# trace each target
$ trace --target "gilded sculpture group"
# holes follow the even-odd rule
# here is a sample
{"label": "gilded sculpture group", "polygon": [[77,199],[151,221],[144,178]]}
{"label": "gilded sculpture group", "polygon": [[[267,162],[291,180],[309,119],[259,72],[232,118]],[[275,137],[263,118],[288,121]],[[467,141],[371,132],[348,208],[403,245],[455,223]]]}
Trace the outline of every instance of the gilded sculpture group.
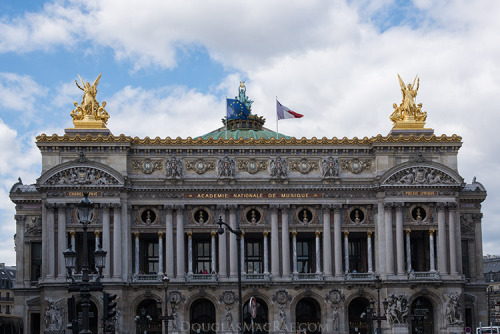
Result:
{"label": "gilded sculpture group", "polygon": [[413,83],[406,86],[402,79],[398,74],[399,81],[403,98],[402,102],[398,107],[396,103],[392,104],[395,110],[394,111],[389,118],[395,123],[412,122],[425,122],[428,113],[422,111],[422,103],[416,104],[415,101],[419,87],[419,78],[415,77]]}
{"label": "gilded sculpture group", "polygon": [[74,102],[75,108],[71,113],[73,120],[80,121],[86,119],[93,121],[99,121],[106,125],[108,118],[109,120],[109,115],[105,109],[106,102],[102,101],[102,107],[96,99],[97,90],[97,86],[101,77],[101,73],[99,75],[91,86],[89,82],[84,82],[78,74],[78,76],[82,84],[82,86],[79,85],[77,80],[75,80],[76,86],[84,92],[81,104]]}

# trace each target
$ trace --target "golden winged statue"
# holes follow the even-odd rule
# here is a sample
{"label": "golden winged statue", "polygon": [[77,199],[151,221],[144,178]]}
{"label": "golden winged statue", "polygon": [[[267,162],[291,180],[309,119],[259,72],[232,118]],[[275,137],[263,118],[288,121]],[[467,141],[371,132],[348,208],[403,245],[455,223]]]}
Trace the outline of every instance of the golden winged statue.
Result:
{"label": "golden winged statue", "polygon": [[96,99],[97,91],[97,86],[99,83],[101,77],[100,73],[92,85],[88,82],[86,82],[77,74],[81,82],[81,87],[76,79],[75,81],[76,86],[83,91],[83,95],[81,105],[74,101],[75,108],[71,113],[75,127],[76,128],[105,128],[109,115],[104,108],[106,106],[106,102],[102,101],[102,107]]}
{"label": "golden winged statue", "polygon": [[419,87],[419,79],[417,75],[411,84],[406,85],[398,73],[399,84],[401,88],[402,98],[402,103],[398,106],[395,102],[393,105],[394,110],[390,117],[390,118],[394,123],[394,128],[409,129],[416,129],[423,128],[428,113],[422,111],[422,103],[416,104],[416,98]]}

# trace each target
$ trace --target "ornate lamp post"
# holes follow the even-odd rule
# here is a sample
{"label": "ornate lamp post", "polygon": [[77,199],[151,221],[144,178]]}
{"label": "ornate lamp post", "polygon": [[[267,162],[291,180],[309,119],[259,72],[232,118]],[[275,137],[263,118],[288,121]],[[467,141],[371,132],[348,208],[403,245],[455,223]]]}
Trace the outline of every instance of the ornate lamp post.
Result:
{"label": "ornate lamp post", "polygon": [[381,309],[380,291],[382,286],[382,281],[378,275],[377,274],[375,281],[375,289],[377,289],[377,309],[375,314],[374,311],[375,303],[372,299],[370,302],[371,317],[372,321],[377,321],[377,327],[376,332],[377,334],[381,334],[382,332],[381,324],[382,320],[387,320],[386,316],[385,314],[387,309],[388,303],[387,299],[384,299],[383,303],[384,309],[384,314],[382,314]]}
{"label": "ornate lamp post", "polygon": [[92,333],[89,329],[89,317],[90,295],[90,291],[102,291],[103,287],[100,281],[102,274],[102,270],[104,267],[105,259],[107,252],[103,250],[99,247],[94,253],[96,267],[98,268],[98,275],[96,281],[90,283],[89,274],[88,252],[87,239],[87,230],[92,218],[94,205],[88,198],[88,193],[84,193],[84,197],[77,205],[79,221],[83,226],[83,251],[82,282],[76,282],[72,276],[71,270],[75,267],[76,257],[76,252],[70,248],[63,252],[65,260],[66,267],[68,271],[67,277],[70,282],[68,288],[68,292],[80,292],[81,297],[82,317],[82,330],[78,333]]}
{"label": "ornate lamp post", "polygon": [[160,320],[164,320],[165,322],[165,334],[169,334],[169,320],[174,320],[174,316],[172,314],[168,316],[168,288],[170,280],[167,276],[164,276],[162,280],[164,291],[164,301],[165,299],[164,315],[159,317]]}
{"label": "ornate lamp post", "polygon": [[223,234],[225,230],[224,231],[223,225],[232,233],[236,235],[237,245],[237,269],[238,277],[237,275],[238,283],[238,296],[239,308],[238,306],[239,314],[239,323],[238,332],[242,334],[243,324],[243,314],[242,293],[241,270],[241,239],[242,233],[241,229],[237,228],[236,230],[232,229],[229,225],[222,221],[222,216],[217,223],[219,225],[218,232],[219,236]]}

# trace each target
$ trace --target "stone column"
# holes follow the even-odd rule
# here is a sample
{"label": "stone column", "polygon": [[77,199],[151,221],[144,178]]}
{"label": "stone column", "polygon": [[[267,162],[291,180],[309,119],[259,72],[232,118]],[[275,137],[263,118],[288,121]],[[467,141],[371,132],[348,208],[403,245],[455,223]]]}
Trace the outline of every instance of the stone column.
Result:
{"label": "stone column", "polygon": [[298,274],[297,257],[297,233],[296,231],[292,231],[292,247],[293,267],[293,271],[294,275],[296,275]]}
{"label": "stone column", "polygon": [[[100,245],[100,232],[99,230],[95,230],[94,232],[95,240],[95,249],[98,249]],[[90,257],[90,254],[89,255]]]}
{"label": "stone column", "polygon": [[274,279],[278,278],[280,276],[279,255],[279,249],[278,224],[278,220],[277,211],[278,209],[276,205],[272,205],[271,208],[271,274]]}
{"label": "stone column", "polygon": [[[227,233],[218,236],[219,240],[218,247],[219,245],[219,278],[226,279],[228,275],[227,274],[227,260],[226,255],[227,257],[227,250],[226,252],[227,247],[226,243]],[[218,206],[217,210],[224,219],[224,221],[226,216],[225,212],[225,208],[221,206]]]}
{"label": "stone column", "polygon": [[457,250],[458,248],[456,242],[456,225],[455,221],[456,209],[456,204],[451,202],[448,206],[449,210],[448,214],[449,222],[449,236],[450,268],[450,275],[458,275],[457,264]]}
{"label": "stone column", "polygon": [[332,276],[332,263],[331,256],[332,252],[331,237],[330,214],[330,205],[323,205],[323,269],[325,277],[328,278]]}
{"label": "stone column", "polygon": [[448,265],[447,263],[446,248],[447,250],[446,243],[446,232],[445,211],[445,207],[443,203],[437,203],[438,233],[438,268],[440,273],[445,275],[448,273],[447,269]]}
{"label": "stone column", "polygon": [[320,236],[321,232],[317,231],[315,233],[315,244],[316,270],[316,274],[320,274],[321,272],[321,253]]}
{"label": "stone column", "polygon": [[367,233],[367,247],[368,265],[368,273],[372,273],[373,271],[373,263],[372,242],[372,233],[373,232],[369,231]]}
{"label": "stone column", "polygon": [[177,257],[177,267],[176,278],[184,280],[185,268],[185,247],[184,238],[185,240],[184,231],[183,210],[183,206],[179,205],[175,207],[176,211],[176,243],[177,247],[176,251]]}
{"label": "stone column", "polygon": [[65,265],[65,262],[63,253],[68,247],[67,241],[66,222],[66,204],[62,203],[57,203],[58,213],[58,219],[57,217],[58,224],[58,249],[57,253],[58,263],[58,281],[65,281],[67,272]]}
{"label": "stone column", "polygon": [[348,273],[349,271],[349,249],[348,238],[349,232],[345,231],[347,232],[344,232],[344,253],[345,269],[345,273]]}
{"label": "stone column", "polygon": [[263,245],[264,259],[263,263],[264,267],[264,274],[269,274],[268,257],[269,257],[268,244],[268,233],[269,232],[265,231],[263,233]]}
{"label": "stone column", "polygon": [[411,230],[406,230],[406,254],[407,260],[406,258],[407,266],[407,271],[409,274],[412,270],[411,259],[411,237]]}
{"label": "stone column", "polygon": [[[15,283],[14,287],[19,288],[30,287],[30,270],[28,265],[28,261],[25,260],[25,255],[30,254],[30,247],[25,247],[24,239],[25,235],[26,227],[26,215],[15,215],[16,225],[15,243],[16,247],[16,274]],[[21,245],[23,246],[16,246]]]}
{"label": "stone column", "polygon": [[111,260],[112,254],[110,246],[111,245],[110,240],[111,240],[110,233],[110,208],[109,204],[103,204],[101,205],[103,212],[103,233],[102,244],[101,246],[107,253],[105,260],[105,266],[103,270],[103,274],[104,278],[109,278],[111,270]]}
{"label": "stone column", "polygon": [[[49,245],[48,236],[49,231],[48,228],[48,215],[47,213],[48,205],[44,199],[42,199],[42,227],[41,225],[42,233],[42,243],[41,248],[42,254],[42,259],[48,259],[49,254],[48,251],[48,243]],[[40,271],[40,276],[41,280],[45,280],[48,273],[48,261],[42,260]]]}
{"label": "stone column", "polygon": [[385,237],[386,259],[386,275],[394,275],[394,261],[393,238],[392,215],[392,203],[385,203]]}
{"label": "stone column", "polygon": [[216,232],[211,232],[211,271],[212,273],[216,272],[217,269],[216,264],[216,240],[215,238],[217,234]]}
{"label": "stone column", "polygon": [[334,205],[334,238],[335,260],[335,273],[336,277],[343,277],[342,262],[342,242],[341,219],[341,205]]}
{"label": "stone column", "polygon": [[193,250],[192,239],[192,232],[187,232],[188,242],[188,275],[191,276],[193,275],[193,253],[192,248]]}
{"label": "stone column", "polygon": [[121,267],[122,269],[121,262],[121,246],[122,242],[121,237],[122,232],[121,231],[122,224],[121,219],[121,212],[119,204],[112,204],[113,210],[113,270],[113,279],[119,279],[122,274]]}
{"label": "stone column", "polygon": [[122,272],[121,279],[126,282],[128,278],[132,272],[132,237],[129,217],[131,216],[131,206],[128,206],[127,203],[126,193],[123,192],[121,200],[121,221],[122,227],[121,234],[122,232],[121,241],[121,252],[120,256],[122,260]]}
{"label": "stone column", "polygon": [[71,249],[74,251],[76,251],[76,232],[74,231],[70,231],[71,245]]}
{"label": "stone column", "polygon": [[135,245],[134,250],[134,255],[135,267],[134,272],[135,274],[139,274],[139,234],[140,233],[136,232],[134,234]]}
{"label": "stone column", "polygon": [[166,247],[166,273],[167,277],[172,278],[174,277],[174,264],[175,260],[174,251],[174,241],[173,218],[173,205],[164,205],[166,221],[166,231],[165,235],[166,241],[165,243]]}
{"label": "stone column", "polygon": [[383,194],[378,194],[379,199],[377,207],[377,219],[375,233],[376,236],[375,251],[376,262],[377,268],[374,270],[382,275],[386,273],[386,253],[385,242],[386,244],[385,235],[385,229],[384,218],[385,216],[384,211]]}
{"label": "stone column", "polygon": [[[238,271],[237,265],[238,261],[237,254],[237,249],[238,245],[237,244],[236,235],[226,230],[225,233],[229,234],[230,268],[230,277],[236,280],[237,276],[237,269]],[[236,215],[236,205],[229,205],[229,224],[233,230],[237,230]]]}
{"label": "stone column", "polygon": [[434,238],[434,230],[430,230],[429,233],[429,238],[430,256],[430,270],[431,272],[435,272],[436,271],[435,264],[435,257]]}
{"label": "stone column", "polygon": [[404,242],[403,219],[403,211],[404,203],[396,203],[396,245],[397,267],[397,272],[398,276],[403,276],[405,272],[404,263]]}
{"label": "stone column", "polygon": [[245,242],[244,240],[245,232],[242,231],[240,248],[241,260],[241,270],[242,276],[245,272]]}
{"label": "stone column", "polygon": [[163,232],[158,232],[159,253],[159,268],[158,273],[159,275],[163,275],[164,270],[163,267],[163,261],[164,263],[163,256]]}
{"label": "stone column", "polygon": [[55,249],[55,237],[54,233],[55,229],[54,214],[55,204],[49,204],[47,208],[47,236],[48,244],[47,251],[48,257],[45,258],[48,260],[48,270],[46,278],[49,279],[55,279],[55,256],[56,258]]}
{"label": "stone column", "polygon": [[289,222],[288,215],[289,205],[281,205],[282,213],[282,274],[283,278],[290,278],[290,251]]}

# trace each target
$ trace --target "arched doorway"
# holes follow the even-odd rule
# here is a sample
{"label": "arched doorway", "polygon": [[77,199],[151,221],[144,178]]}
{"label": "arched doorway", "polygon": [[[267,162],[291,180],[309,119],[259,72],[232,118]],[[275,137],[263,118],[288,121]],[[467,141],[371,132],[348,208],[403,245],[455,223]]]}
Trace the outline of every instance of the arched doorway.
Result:
{"label": "arched doorway", "polygon": [[[259,334],[268,333],[269,329],[268,307],[266,303],[262,300],[260,298],[256,298],[257,312],[256,318],[254,320],[254,333]],[[251,316],[249,308],[249,300],[244,305],[243,311],[245,327],[243,333],[252,333],[251,328]]]}
{"label": "arched doorway", "polygon": [[215,307],[212,302],[207,299],[199,299],[192,304],[190,311],[190,333],[196,334],[201,333],[211,334],[215,334],[216,326],[216,316]]}
{"label": "arched doorway", "polygon": [[149,334],[162,334],[162,323],[160,319],[157,318],[161,315],[161,307],[158,302],[152,299],[147,299],[140,302],[136,310],[136,314],[134,319],[136,327],[136,334],[142,334],[146,332]]}
{"label": "arched doorway", "polygon": [[302,298],[297,304],[295,309],[296,321],[296,329],[309,334],[316,333],[321,333],[321,310],[320,306],[318,302],[312,298]]}
{"label": "arched doorway", "polygon": [[357,297],[351,301],[348,308],[349,328],[349,334],[367,334],[371,333],[371,329],[372,323],[367,319],[366,315],[366,311],[369,306],[369,301],[365,298],[361,297]]}
{"label": "arched doorway", "polygon": [[424,297],[420,296],[413,301],[411,305],[411,326],[412,334],[434,334],[433,308],[432,303],[428,299]]}

